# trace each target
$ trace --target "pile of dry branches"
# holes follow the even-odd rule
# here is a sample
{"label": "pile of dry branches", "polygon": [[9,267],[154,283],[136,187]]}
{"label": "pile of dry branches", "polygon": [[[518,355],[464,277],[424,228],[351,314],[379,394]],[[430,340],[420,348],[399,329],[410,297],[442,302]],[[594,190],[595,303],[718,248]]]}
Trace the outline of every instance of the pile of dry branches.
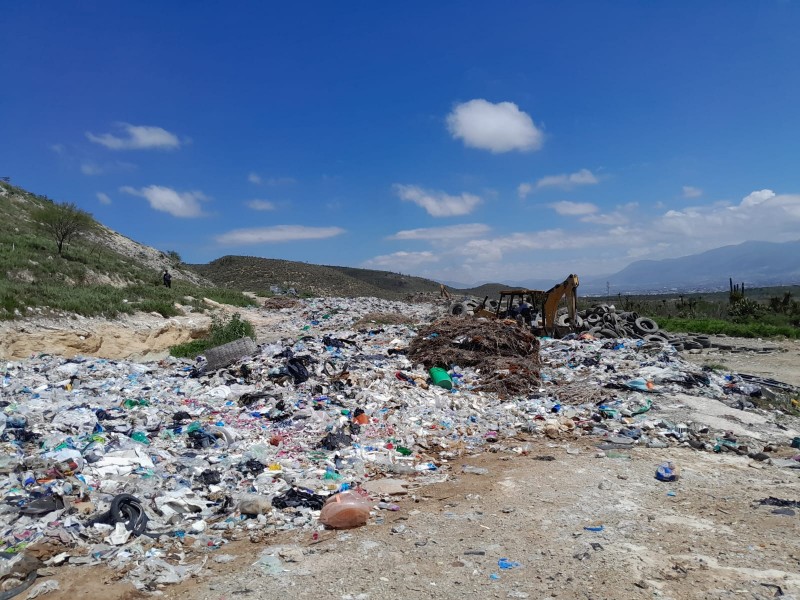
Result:
{"label": "pile of dry branches", "polygon": [[472,389],[494,392],[503,397],[523,395],[539,386],[539,341],[535,336],[512,321],[450,317],[445,317],[420,330],[409,347],[408,355],[410,359],[423,364],[428,368],[435,366],[449,368],[454,365],[475,367],[480,373],[480,383]]}

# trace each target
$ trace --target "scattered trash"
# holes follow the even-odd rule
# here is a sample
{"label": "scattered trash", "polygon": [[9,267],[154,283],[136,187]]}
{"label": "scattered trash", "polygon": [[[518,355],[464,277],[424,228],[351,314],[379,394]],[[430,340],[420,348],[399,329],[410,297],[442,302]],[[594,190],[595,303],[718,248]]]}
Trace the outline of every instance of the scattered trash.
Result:
{"label": "scattered trash", "polygon": [[481,467],[477,467],[472,465],[462,465],[462,472],[467,473],[479,475],[483,475],[488,474],[489,470],[485,468]]}
{"label": "scattered trash", "polygon": [[671,482],[677,480],[679,475],[678,469],[673,462],[664,462],[657,467],[655,478],[660,481],[667,482]]}
{"label": "scattered trash", "polygon": [[31,587],[27,595],[25,596],[26,600],[32,600],[40,596],[59,589],[59,583],[55,580],[46,580],[48,581],[43,581]]}
{"label": "scattered trash", "polygon": [[453,385],[452,379],[445,369],[438,367],[430,367],[429,373],[434,385],[441,387],[448,390],[452,389]]}
{"label": "scattered trash", "polygon": [[498,561],[498,566],[501,568],[499,569],[508,570],[522,566],[520,562],[511,561],[507,558],[500,558]]}
{"label": "scattered trash", "polygon": [[[319,527],[357,527],[368,522],[370,509],[397,512],[416,487],[460,474],[487,475],[487,468],[461,464],[462,459],[489,447],[554,464],[538,467],[550,471],[562,465],[550,454],[531,455],[531,446],[519,436],[539,436],[574,459],[574,440],[589,437],[603,449],[597,457],[628,459],[640,448],[688,447],[740,454],[782,468],[800,468],[800,462],[754,444],[738,421],[706,424],[693,421],[675,406],[693,399],[714,402],[744,418],[763,412],[757,394],[785,393],[783,384],[734,373],[704,371],[684,361],[664,340],[623,338],[586,335],[563,339],[538,339],[514,321],[441,317],[445,307],[362,298],[281,299],[266,307],[276,319],[275,338],[258,346],[248,337],[192,360],[171,358],[145,363],[40,354],[4,364],[0,421],[0,488],[6,507],[0,516],[0,547],[11,553],[55,537],[72,551],[51,565],[107,563],[124,571],[138,589],[148,591],[184,579],[192,571],[165,548],[186,537],[211,553],[248,529],[275,531]],[[258,564],[270,575],[284,572],[277,550],[261,557]],[[786,432],[775,446],[784,449],[795,433]],[[440,387],[445,380],[434,368],[444,369],[451,386]],[[615,319],[600,309],[603,326]],[[654,328],[637,316],[639,330]],[[37,578],[35,568],[17,579]],[[664,476],[678,475],[670,462]],[[363,322],[366,314],[384,316]],[[464,552],[485,556],[483,549]]]}
{"label": "scattered trash", "polygon": [[368,499],[352,491],[345,491],[330,497],[322,508],[319,520],[323,525],[335,529],[348,529],[366,525],[369,518],[371,504]]}
{"label": "scattered trash", "polygon": [[769,497],[761,500],[759,502],[760,505],[764,505],[781,507],[785,507],[800,508],[800,501],[792,500],[781,499],[774,497]]}
{"label": "scattered trash", "polygon": [[585,525],[584,530],[592,532],[602,532],[604,529],[604,525],[600,524],[599,524],[594,525],[586,526]]}

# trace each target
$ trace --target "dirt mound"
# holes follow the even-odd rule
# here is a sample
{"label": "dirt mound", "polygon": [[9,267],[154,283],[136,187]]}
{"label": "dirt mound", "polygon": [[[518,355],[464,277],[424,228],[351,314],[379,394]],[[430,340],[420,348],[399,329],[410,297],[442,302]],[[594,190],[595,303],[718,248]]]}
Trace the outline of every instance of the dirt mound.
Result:
{"label": "dirt mound", "polygon": [[539,385],[539,341],[535,336],[512,321],[465,319],[447,316],[420,330],[410,346],[408,353],[409,358],[422,363],[428,368],[437,366],[449,368],[453,365],[476,367],[482,375],[482,380],[475,390],[494,392],[503,397],[528,393]]}
{"label": "dirt mound", "polygon": [[[190,341],[206,334],[210,324],[209,319],[175,319],[157,321],[155,317],[151,317],[150,322],[136,323],[131,319],[126,322],[103,322],[98,319],[74,325],[70,328],[33,324],[5,324],[0,342],[0,357],[15,359],[25,358],[38,353],[45,353],[71,357],[78,355],[119,359],[133,357],[144,357],[164,352],[172,346]],[[144,321],[144,317],[139,317],[138,321]]]}

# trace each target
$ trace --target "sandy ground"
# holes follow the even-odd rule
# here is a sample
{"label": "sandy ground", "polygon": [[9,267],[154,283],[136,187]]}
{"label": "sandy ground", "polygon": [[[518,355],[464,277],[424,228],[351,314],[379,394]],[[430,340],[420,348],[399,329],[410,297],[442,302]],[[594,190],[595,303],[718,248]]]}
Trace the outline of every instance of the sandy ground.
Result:
{"label": "sandy ground", "polygon": [[[634,448],[615,458],[599,455],[594,438],[551,440],[524,437],[501,441],[495,451],[446,464],[430,481],[416,480],[408,494],[393,498],[400,511],[376,511],[366,527],[347,531],[320,531],[316,540],[311,529],[275,534],[256,528],[217,550],[196,546],[191,536],[174,544],[172,555],[185,554],[185,565],[204,565],[197,576],[155,592],[168,599],[223,600],[258,598],[328,598],[341,600],[451,598],[560,598],[613,599],[668,598],[800,598],[800,507],[774,514],[775,507],[757,504],[768,496],[800,501],[800,472],[733,454],[714,454],[685,447],[666,449]],[[0,351],[6,357],[63,349],[89,354],[116,352],[150,355],[208,326],[209,317],[193,315],[166,320],[146,315],[116,323],[76,321],[66,330],[50,323],[2,324]],[[738,350],[686,354],[691,360],[800,385],[800,345],[796,342],[760,342],[729,339]],[[66,567],[45,571],[61,588],[40,597],[54,600],[87,598],[128,599],[143,597],[119,573],[104,567]],[[757,425],[727,413],[711,414],[713,407],[684,404],[676,396],[676,411],[694,411],[744,432]],[[656,481],[655,468],[667,459],[680,466],[680,480],[670,483]],[[253,310],[260,342],[268,340],[274,316]],[[462,464],[486,468],[486,474],[463,473]],[[499,568],[500,558],[519,564],[508,569]],[[785,443],[774,456],[792,456]],[[97,338],[103,341],[90,347],[76,343]],[[772,441],[767,428],[757,446]],[[773,352],[761,354],[764,345],[779,347]]]}
{"label": "sandy ground", "polygon": [[78,355],[103,357],[108,359],[157,360],[167,355],[170,347],[204,336],[208,332],[214,314],[231,314],[237,311],[254,324],[259,342],[270,341],[274,336],[272,325],[276,322],[276,315],[254,308],[237,308],[206,300],[211,310],[205,313],[190,313],[188,307],[184,307],[185,315],[167,318],[155,313],[145,314],[123,315],[114,320],[75,316],[68,319],[35,318],[18,321],[0,321],[0,359],[18,359],[27,358],[34,354],[47,353],[71,357]]}
{"label": "sandy ground", "polygon": [[800,340],[762,340],[711,336],[712,342],[725,346],[730,345],[732,350],[712,348],[695,353],[691,351],[681,353],[684,357],[701,365],[717,365],[733,371],[766,377],[800,387]]}

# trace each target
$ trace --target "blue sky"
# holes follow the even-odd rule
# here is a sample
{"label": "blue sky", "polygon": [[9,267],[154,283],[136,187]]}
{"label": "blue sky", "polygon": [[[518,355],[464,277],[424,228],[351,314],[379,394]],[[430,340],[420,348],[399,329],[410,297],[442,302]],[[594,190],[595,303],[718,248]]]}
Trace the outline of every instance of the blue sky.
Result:
{"label": "blue sky", "polygon": [[800,6],[793,1],[488,3],[466,2],[343,3],[191,2],[30,2],[5,3],[0,41],[0,175],[32,191],[78,204],[106,225],[142,243],[179,252],[186,262],[205,262],[229,253],[383,269],[465,283],[611,274],[636,259],[680,256],[751,239],[781,241],[800,238]]}

